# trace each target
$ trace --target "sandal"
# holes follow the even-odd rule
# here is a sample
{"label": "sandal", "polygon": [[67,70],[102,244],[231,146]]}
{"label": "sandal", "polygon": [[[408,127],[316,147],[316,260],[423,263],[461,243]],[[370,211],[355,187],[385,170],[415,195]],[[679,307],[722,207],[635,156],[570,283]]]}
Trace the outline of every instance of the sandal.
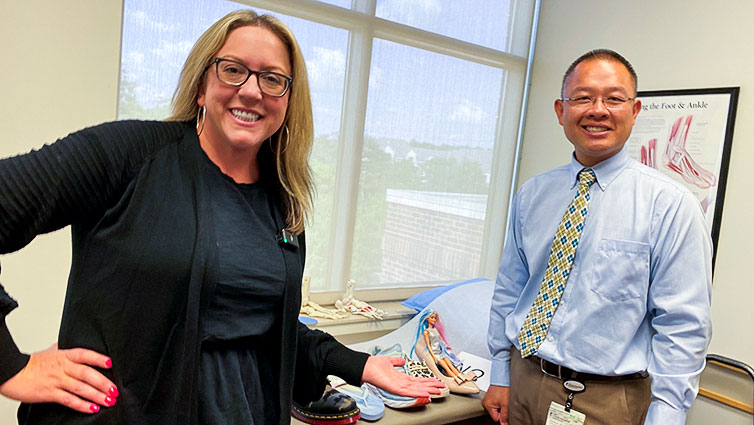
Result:
{"label": "sandal", "polygon": [[[378,346],[373,347],[371,354],[374,355],[382,355],[392,357],[399,357],[403,358],[405,362],[403,366],[395,366],[396,369],[410,376],[422,378],[430,378],[437,379],[433,373],[429,369],[424,362],[418,362],[412,359],[404,352],[399,344],[396,344],[391,347],[384,349]],[[431,394],[429,399],[436,399],[446,397],[450,392],[446,384],[445,388],[440,388],[441,393],[438,395]]]}
{"label": "sandal", "polygon": [[429,369],[435,376],[449,388],[450,392],[461,394],[476,394],[480,392],[479,387],[472,381],[476,380],[476,375],[471,372],[473,379],[468,379],[466,375],[460,375],[455,377],[451,377],[440,371],[439,367],[434,361],[431,355],[428,351],[423,338],[418,338],[414,350],[417,356]]}
{"label": "sandal", "polygon": [[[428,367],[424,361],[420,362],[410,359],[404,352],[402,355],[405,361],[404,370],[408,375],[421,378],[428,378],[437,379],[430,369]],[[443,398],[449,395],[450,391],[447,385],[439,390],[442,392],[438,395],[430,395],[431,399]]]}

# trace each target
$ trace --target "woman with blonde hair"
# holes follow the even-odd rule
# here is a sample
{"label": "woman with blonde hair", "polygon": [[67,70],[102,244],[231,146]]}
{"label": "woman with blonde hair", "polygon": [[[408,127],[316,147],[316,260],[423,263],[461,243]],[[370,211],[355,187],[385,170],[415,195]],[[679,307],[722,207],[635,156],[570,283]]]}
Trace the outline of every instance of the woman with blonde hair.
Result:
{"label": "woman with blonde hair", "polygon": [[20,424],[288,424],[292,400],[302,403],[319,398],[330,373],[358,385],[365,381],[402,395],[417,397],[439,393],[439,381],[407,377],[393,369],[393,359],[351,351],[323,332],[314,331],[299,323],[300,288],[305,256],[304,224],[311,209],[313,191],[308,159],[313,137],[311,109],[305,65],[296,41],[288,29],[275,18],[244,10],[230,13],[211,26],[196,43],[186,61],[173,102],[173,113],[166,122],[121,121],[84,129],[28,154],[0,160],[0,253],[20,250],[37,235],[72,225],[73,256],[59,339],[50,349],[29,355],[19,352],[3,320],[18,304],[0,287],[0,394],[22,402],[18,415]]}

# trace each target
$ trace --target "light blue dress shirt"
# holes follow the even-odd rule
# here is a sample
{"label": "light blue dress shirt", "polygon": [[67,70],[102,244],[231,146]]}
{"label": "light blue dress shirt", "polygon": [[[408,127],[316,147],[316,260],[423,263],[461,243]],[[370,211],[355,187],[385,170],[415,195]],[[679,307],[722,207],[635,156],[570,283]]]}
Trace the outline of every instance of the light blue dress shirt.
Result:
{"label": "light blue dress shirt", "polygon": [[[537,356],[577,371],[606,375],[621,375],[644,371],[650,373],[652,399],[645,424],[661,425],[684,424],[686,413],[696,396],[706,351],[711,335],[710,307],[712,243],[700,204],[689,190],[657,171],[632,160],[625,149],[593,167],[598,181],[590,187],[591,202],[574,263],[561,301]],[[517,336],[541,284],[554,235],[566,208],[575,195],[578,185],[577,173],[584,167],[573,158],[571,164],[537,175],[522,185],[515,197],[491,307],[488,343],[492,356],[491,385],[510,385],[510,347],[520,348]]]}

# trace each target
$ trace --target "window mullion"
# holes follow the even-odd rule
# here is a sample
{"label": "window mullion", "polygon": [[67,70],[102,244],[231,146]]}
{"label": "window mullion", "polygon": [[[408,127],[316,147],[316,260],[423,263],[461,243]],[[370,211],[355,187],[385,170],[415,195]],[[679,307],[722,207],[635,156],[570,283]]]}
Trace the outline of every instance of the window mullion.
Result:
{"label": "window mullion", "polygon": [[521,113],[520,109],[512,106],[520,105],[522,98],[524,75],[520,72],[506,72],[501,87],[496,126],[490,177],[490,183],[485,216],[484,233],[479,270],[481,276],[494,279],[502,250],[507,219],[507,210],[513,173],[512,173],[518,124]]}
{"label": "window mullion", "polygon": [[[509,170],[510,178],[496,180],[495,188],[491,187],[487,213],[492,213],[491,209],[495,209],[498,216],[493,217],[494,223],[489,223],[492,221],[488,214],[485,226],[488,241],[484,242],[483,249],[485,253],[480,265],[480,271],[486,276],[496,276],[497,264],[492,262],[501,254],[505,238],[506,226],[510,218],[512,204],[517,188],[519,164],[528,100],[532,66],[537,34],[537,30],[541,0],[535,0],[531,21],[531,31],[529,35],[529,45],[527,55],[526,73],[509,73],[501,93],[506,93],[505,87],[522,87],[521,93],[517,93],[516,98],[511,98],[501,95],[501,104],[520,105],[517,128],[515,132],[516,141],[512,158],[512,164],[501,164],[497,159],[503,144],[499,143],[501,139],[496,143],[495,154],[493,158],[493,173],[491,180],[496,177],[494,173],[504,169]],[[501,105],[500,116],[501,120],[514,114],[504,112]],[[508,121],[505,127],[513,128],[513,122]],[[502,194],[508,194],[508,200],[502,199]],[[501,125],[498,123],[498,134],[500,131]],[[501,217],[505,217],[504,221],[500,224]],[[490,232],[496,232],[492,238]],[[512,83],[513,78],[519,82]],[[512,19],[520,19],[519,15]],[[499,133],[496,137],[502,137]],[[496,207],[500,205],[500,210]]]}
{"label": "window mullion", "polygon": [[538,21],[538,12],[541,0],[535,0],[534,7],[529,6],[521,0],[513,0],[511,3],[511,11],[509,16],[508,29],[508,36],[509,44],[506,51],[519,54],[525,59],[529,57],[532,52],[529,49],[532,40],[532,36],[536,33],[536,25]]}
{"label": "window mullion", "polygon": [[[498,268],[499,258],[502,252],[512,199],[516,189],[517,173],[523,129],[522,123],[525,112],[528,82],[530,70],[528,66],[526,71],[507,71],[501,90],[491,172],[489,193],[485,221],[485,235],[482,246],[483,254],[480,263],[480,275],[494,279]],[[527,57],[533,56],[533,47],[536,34],[534,30],[538,14],[530,9],[520,7],[520,1],[511,2],[511,11],[508,25],[510,43],[508,47],[509,51],[516,51],[518,46],[525,42],[518,37],[521,32],[515,29],[526,21],[532,30],[528,39],[530,46]],[[521,105],[521,108],[510,108],[514,105]],[[508,140],[515,143],[504,143]],[[526,62],[531,63],[530,59]]]}
{"label": "window mullion", "polygon": [[362,151],[363,146],[367,99],[372,47],[372,30],[368,27],[360,31],[352,31],[349,38],[348,57],[346,68],[346,88],[344,93],[338,154],[332,222],[330,228],[330,246],[327,288],[332,291],[343,290],[350,274],[351,258],[355,225]]}
{"label": "window mullion", "polygon": [[360,9],[347,9],[313,0],[233,0],[240,3],[286,15],[295,17],[345,29],[350,29],[355,26],[363,25],[364,20],[369,18],[369,16],[364,16]]}

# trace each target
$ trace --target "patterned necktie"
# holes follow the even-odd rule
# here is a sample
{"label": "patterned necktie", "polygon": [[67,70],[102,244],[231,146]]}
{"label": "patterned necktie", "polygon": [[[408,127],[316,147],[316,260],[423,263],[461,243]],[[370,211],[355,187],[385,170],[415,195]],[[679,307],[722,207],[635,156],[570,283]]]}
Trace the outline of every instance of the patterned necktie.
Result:
{"label": "patterned necktie", "polygon": [[551,249],[544,277],[534,303],[528,313],[518,336],[521,348],[520,352],[523,358],[535,354],[547,334],[549,325],[561,299],[574,259],[579,240],[587,213],[590,199],[589,188],[596,181],[596,177],[592,169],[582,169],[579,175],[580,184],[576,195],[568,207],[557,230]]}

